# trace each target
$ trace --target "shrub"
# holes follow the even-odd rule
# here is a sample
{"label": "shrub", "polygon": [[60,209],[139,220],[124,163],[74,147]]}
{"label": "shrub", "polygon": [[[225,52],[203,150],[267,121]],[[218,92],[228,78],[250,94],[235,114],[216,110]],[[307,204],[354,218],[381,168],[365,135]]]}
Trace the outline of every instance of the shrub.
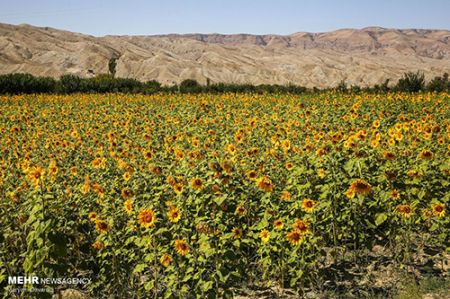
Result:
{"label": "shrub", "polygon": [[57,87],[58,92],[67,94],[72,93],[86,91],[85,89],[87,84],[83,84],[83,79],[78,76],[70,74],[67,75],[64,75],[60,77],[58,84],[58,89]]}
{"label": "shrub", "polygon": [[161,91],[161,84],[158,82],[154,80],[151,80],[146,82],[143,87],[145,93],[151,94],[156,93],[160,91]]}
{"label": "shrub", "polygon": [[445,74],[441,77],[442,76],[437,76],[428,83],[427,88],[428,91],[442,92],[448,90],[450,90],[450,84],[448,76],[449,76],[448,73],[443,73]]}
{"label": "shrub", "polygon": [[46,93],[55,91],[56,82],[53,78],[47,77],[36,77],[30,74],[20,73],[0,75],[0,94],[9,94],[32,93]]}
{"label": "shrub", "polygon": [[180,92],[185,93],[198,93],[202,91],[202,87],[201,86],[196,80],[191,79],[187,79],[183,81],[180,84],[179,88]]}
{"label": "shrub", "polygon": [[411,72],[405,73],[401,79],[400,78],[398,82],[395,89],[398,91],[415,93],[416,92],[423,91],[425,87],[425,82],[424,75],[422,72],[416,71],[418,72]]}

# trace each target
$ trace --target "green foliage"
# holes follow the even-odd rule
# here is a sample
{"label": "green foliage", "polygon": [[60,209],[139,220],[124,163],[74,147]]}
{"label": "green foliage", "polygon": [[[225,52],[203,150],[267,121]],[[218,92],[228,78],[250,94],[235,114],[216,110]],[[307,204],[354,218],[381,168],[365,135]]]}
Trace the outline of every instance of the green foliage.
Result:
{"label": "green foliage", "polygon": [[419,71],[415,72],[409,72],[405,73],[401,79],[400,78],[395,88],[397,91],[415,93],[415,92],[424,91],[425,87],[425,80],[424,73]]}
{"label": "green foliage", "polygon": [[155,80],[150,80],[145,83],[144,89],[145,93],[151,94],[159,92],[161,89],[161,84]]}
{"label": "green foliage", "polygon": [[345,81],[346,80],[344,80],[340,81],[340,82],[336,88],[338,92],[340,92],[344,93],[348,91],[347,84]]}
{"label": "green foliage", "polygon": [[115,77],[116,71],[117,62],[117,58],[114,58],[114,57],[110,59],[108,63],[108,68],[109,72],[112,77]]}
{"label": "green foliage", "polygon": [[381,85],[376,84],[375,86],[374,84],[373,91],[376,93],[386,93],[390,91],[389,85],[390,79],[386,79]]}
{"label": "green foliage", "polygon": [[181,93],[198,93],[202,91],[202,87],[201,86],[196,80],[190,79],[186,79],[181,82],[179,88]]}
{"label": "green foliage", "polygon": [[[64,96],[30,95],[14,97],[4,96],[0,127],[6,134],[0,134],[0,282],[8,298],[5,277],[11,274],[34,274],[44,277],[90,277],[93,283],[80,287],[95,298],[231,298],[236,288],[245,288],[244,283],[291,288],[302,298],[305,289],[329,288],[322,282],[342,279],[333,272],[343,265],[348,274],[358,269],[348,266],[351,258],[356,268],[366,269],[364,264],[374,258],[383,264],[417,267],[413,258],[420,252],[420,264],[442,261],[448,248],[449,222],[449,176],[448,144],[441,144],[440,140],[448,140],[449,96],[445,94],[419,94],[356,95],[332,92],[319,95],[228,94],[224,96],[207,94],[104,95],[86,94]],[[100,75],[95,78],[76,81],[84,88],[118,88],[112,75]],[[157,219],[149,226],[149,217],[140,217],[148,209],[152,209]],[[414,211],[406,217],[399,213],[402,205],[409,205]],[[375,245],[383,247],[388,255],[373,257]],[[176,245],[179,240],[185,241],[190,249],[183,253]],[[174,206],[182,215],[176,220],[169,216]],[[432,158],[421,158],[424,147],[433,153]],[[265,231],[271,235],[265,242],[260,234]],[[367,293],[358,292],[356,298],[368,298]],[[433,206],[438,203],[445,209],[440,212]],[[303,202],[314,201],[312,210]],[[386,151],[395,153],[394,158],[387,156]],[[258,175],[253,178],[248,175],[252,170]],[[183,186],[182,191],[177,193],[175,186]],[[409,175],[415,169],[422,175]],[[396,189],[400,197],[391,196]],[[289,236],[297,232],[298,240]],[[274,224],[281,220],[282,228]],[[359,283],[350,287],[359,289]],[[200,188],[194,182],[200,180]]]}
{"label": "green foliage", "polygon": [[405,277],[402,283],[401,288],[398,293],[393,297],[396,299],[418,299],[425,298],[425,294],[433,294],[433,296],[429,296],[429,298],[440,298],[445,295],[450,293],[450,280],[436,277],[425,277],[418,282],[414,277]]}
{"label": "green foliage", "polygon": [[47,93],[54,92],[56,85],[56,81],[49,77],[36,77],[30,74],[20,73],[16,73],[14,74],[0,75],[0,94],[7,94],[30,93]]}
{"label": "green foliage", "polygon": [[143,84],[135,79],[121,78],[114,78],[113,75],[107,74],[101,74],[91,79],[87,80],[88,86],[87,91],[90,92],[102,93],[115,92],[130,93],[137,92],[142,89]]}
{"label": "green foliage", "polygon": [[61,93],[66,93],[68,94],[78,92],[84,92],[86,87],[86,79],[80,78],[79,76],[68,74],[69,75],[65,75],[61,76],[58,82],[58,88],[57,90]]}
{"label": "green foliage", "polygon": [[442,76],[437,76],[430,81],[427,86],[427,90],[437,92],[450,91],[450,84],[449,77],[448,73],[443,73],[445,74],[441,77]]}
{"label": "green foliage", "polygon": [[362,92],[375,93],[386,93],[391,90],[405,92],[431,91],[442,92],[450,90],[450,84],[447,72],[442,76],[437,76],[425,85],[424,74],[419,72],[414,72],[405,73],[394,88],[389,88],[389,79],[380,85],[362,88],[356,84],[350,86],[343,80],[334,88],[321,90],[315,87],[311,89],[290,83],[286,85],[272,84],[262,84],[258,85],[230,83],[212,83],[209,78],[206,85],[199,84],[196,80],[188,79],[182,81],[179,85],[165,86],[154,80],[143,82],[130,78],[115,78],[116,57],[109,60],[109,73],[98,75],[92,78],[84,78],[71,74],[62,75],[58,80],[48,77],[41,77],[21,73],[0,75],[0,94],[43,93],[58,93],[67,94],[80,92],[91,93],[135,93],[154,94],[159,92],[174,93],[211,93],[215,94],[224,93],[237,93],[276,94],[280,93],[297,94],[326,92],[332,90],[340,92],[357,94]]}

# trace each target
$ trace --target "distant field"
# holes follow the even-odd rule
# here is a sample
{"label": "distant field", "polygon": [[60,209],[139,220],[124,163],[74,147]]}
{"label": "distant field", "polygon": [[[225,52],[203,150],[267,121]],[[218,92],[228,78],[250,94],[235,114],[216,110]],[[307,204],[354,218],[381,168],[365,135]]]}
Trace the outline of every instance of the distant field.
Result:
{"label": "distant field", "polygon": [[[210,95],[100,95],[90,94],[0,97],[0,283],[6,297],[13,285],[8,285],[8,276],[76,277],[93,279],[88,285],[52,286],[56,289],[78,289],[94,297],[141,298],[209,298],[238,295],[242,289],[277,287],[280,293],[287,291],[294,296],[309,293],[346,292],[360,298],[375,294],[384,297],[398,287],[385,272],[387,266],[406,275],[444,277],[449,274],[450,126],[450,97],[449,93],[409,95],[405,94],[361,95],[325,93],[305,96],[236,94]],[[346,281],[362,283],[358,285],[345,285]],[[33,293],[17,294],[22,298]]]}

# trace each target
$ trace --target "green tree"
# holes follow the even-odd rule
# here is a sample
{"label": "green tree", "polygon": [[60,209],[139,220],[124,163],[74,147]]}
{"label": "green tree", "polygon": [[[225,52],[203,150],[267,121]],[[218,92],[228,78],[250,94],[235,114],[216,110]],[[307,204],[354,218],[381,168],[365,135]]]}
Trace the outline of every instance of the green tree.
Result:
{"label": "green tree", "polygon": [[114,57],[109,60],[108,65],[109,72],[113,78],[114,76],[115,78],[116,70],[117,62],[117,58]]}

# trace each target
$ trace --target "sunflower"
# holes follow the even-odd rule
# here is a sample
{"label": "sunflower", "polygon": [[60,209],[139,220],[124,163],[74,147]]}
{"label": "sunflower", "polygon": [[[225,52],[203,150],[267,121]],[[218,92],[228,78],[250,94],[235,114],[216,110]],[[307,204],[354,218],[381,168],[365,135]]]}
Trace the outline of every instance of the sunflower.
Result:
{"label": "sunflower", "polygon": [[132,204],[133,204],[132,200],[128,199],[124,202],[124,208],[128,215],[130,215],[132,211]]}
{"label": "sunflower", "polygon": [[273,223],[274,228],[278,230],[281,230],[284,226],[284,225],[281,219],[276,219]]}
{"label": "sunflower", "polygon": [[391,191],[390,194],[390,198],[396,200],[398,200],[399,199],[401,195],[399,191],[396,189],[395,189]]}
{"label": "sunflower", "polygon": [[91,163],[92,167],[95,168],[100,168],[100,158],[95,158]]}
{"label": "sunflower", "polygon": [[100,198],[104,198],[106,190],[105,192],[105,190],[99,183],[95,183],[94,185],[93,183],[93,188],[95,192]]}
{"label": "sunflower", "polygon": [[166,181],[169,185],[173,186],[177,183],[175,178],[171,175],[169,175],[168,177],[167,175]]}
{"label": "sunflower", "polygon": [[48,171],[50,175],[52,178],[53,180],[58,172],[58,169],[57,164],[55,160],[51,160],[49,164]]}
{"label": "sunflower", "polygon": [[188,254],[190,250],[190,248],[188,244],[183,240],[178,239],[176,240],[175,241],[175,248],[178,253],[184,256]]}
{"label": "sunflower", "polygon": [[147,161],[152,159],[153,157],[153,153],[151,151],[147,151],[147,150],[143,152],[144,159],[147,160]]}
{"label": "sunflower", "polygon": [[173,185],[174,192],[178,195],[182,194],[182,193],[184,189],[183,185],[181,183],[177,183]]}
{"label": "sunflower", "polygon": [[358,179],[353,182],[352,183],[349,189],[350,190],[352,190],[355,194],[368,195],[371,191],[371,186],[369,183],[362,179]]}
{"label": "sunflower", "polygon": [[244,138],[242,134],[238,132],[238,133],[235,134],[235,139],[236,143],[241,143],[243,142],[243,138]]}
{"label": "sunflower", "polygon": [[91,246],[96,250],[100,250],[104,248],[104,243],[103,243],[99,241],[95,241]]}
{"label": "sunflower", "polygon": [[428,209],[422,209],[422,214],[423,218],[427,218],[425,219],[432,217],[433,215],[433,211]]}
{"label": "sunflower", "polygon": [[320,157],[326,154],[327,152],[327,150],[326,149],[322,147],[322,148],[317,149],[316,151],[316,155],[319,157]]}
{"label": "sunflower", "polygon": [[432,133],[428,133],[424,132],[423,135],[423,139],[426,140],[431,140],[432,136]]}
{"label": "sunflower", "polygon": [[103,234],[108,232],[109,228],[108,224],[104,221],[99,219],[96,219],[95,224],[96,222],[96,229],[99,233]]}
{"label": "sunflower", "polygon": [[74,138],[78,138],[79,135],[77,130],[73,130],[70,135]]}
{"label": "sunflower", "polygon": [[289,242],[290,243],[295,246],[296,245],[300,245],[304,238],[304,236],[299,230],[295,230],[295,229],[287,233],[286,237]]}
{"label": "sunflower", "polygon": [[175,149],[174,151],[176,159],[180,160],[184,159],[184,154],[183,150],[179,149]]}
{"label": "sunflower", "polygon": [[250,158],[251,157],[259,153],[259,148],[255,147],[253,147],[247,150],[247,154]]}
{"label": "sunflower", "polygon": [[232,164],[227,161],[223,161],[225,162],[222,162],[221,166],[224,171],[228,173],[232,173],[233,172],[233,168]]}
{"label": "sunflower", "polygon": [[88,216],[89,220],[93,222],[95,222],[97,218],[97,213],[95,212],[90,212]]}
{"label": "sunflower", "polygon": [[288,150],[292,147],[291,146],[290,140],[286,139],[282,141],[281,144],[284,151],[290,151]]}
{"label": "sunflower", "polygon": [[246,174],[247,178],[251,180],[255,180],[257,175],[256,171],[252,170],[248,171]]}
{"label": "sunflower", "polygon": [[81,188],[81,192],[82,194],[86,194],[91,191],[90,184],[88,183],[84,183]]}
{"label": "sunflower", "polygon": [[293,229],[298,231],[304,234],[308,233],[309,231],[309,224],[305,221],[301,219],[296,219],[292,226]]}
{"label": "sunflower", "polygon": [[317,170],[317,176],[320,178],[324,178],[325,176],[325,170],[321,168]]}
{"label": "sunflower", "polygon": [[77,176],[78,172],[78,171],[77,167],[74,166],[70,168],[70,172],[72,176]]}
{"label": "sunflower", "polygon": [[196,230],[200,233],[208,235],[210,235],[214,233],[214,229],[207,225],[207,224],[200,222],[202,223],[197,224],[196,226]]}
{"label": "sunflower", "polygon": [[353,189],[349,188],[346,192],[345,194],[348,199],[353,199],[355,197],[355,193]]}
{"label": "sunflower", "polygon": [[379,141],[374,139],[372,140],[371,140],[370,144],[372,148],[377,148],[379,145]]}
{"label": "sunflower", "polygon": [[149,208],[147,208],[142,210],[141,210],[138,216],[138,223],[143,227],[148,228],[154,226],[155,223],[157,219],[153,210]]}
{"label": "sunflower", "polygon": [[191,187],[195,190],[201,190],[203,187],[203,181],[199,178],[193,178],[190,183]]}
{"label": "sunflower", "polygon": [[316,202],[314,200],[307,198],[305,198],[302,202],[302,209],[306,211],[304,212],[311,213],[313,212],[316,205]]}
{"label": "sunflower", "polygon": [[236,154],[236,146],[235,148],[234,144],[229,144],[227,145],[226,145],[225,149],[229,154],[234,155]]}
{"label": "sunflower", "polygon": [[128,182],[131,178],[131,174],[130,172],[126,172],[123,174],[123,178],[125,182]]}
{"label": "sunflower", "polygon": [[172,206],[167,213],[167,217],[170,219],[168,220],[175,223],[179,221],[181,217],[181,213],[179,209],[175,206]]}
{"label": "sunflower", "polygon": [[430,150],[424,149],[426,150],[422,150],[419,155],[420,158],[425,160],[429,160],[433,158],[433,154]]}
{"label": "sunflower", "polygon": [[164,267],[168,267],[171,263],[173,260],[171,256],[167,254],[164,254],[162,257],[161,255],[160,262]]}
{"label": "sunflower", "polygon": [[412,178],[419,178],[423,175],[422,174],[420,171],[416,170],[409,170],[407,173],[408,176]]}
{"label": "sunflower", "polygon": [[394,160],[396,157],[397,156],[393,153],[389,151],[385,151],[383,155],[386,160]]}
{"label": "sunflower", "polygon": [[245,215],[247,211],[245,207],[242,205],[240,205],[236,208],[235,213],[235,214],[241,216],[241,217]]}
{"label": "sunflower", "polygon": [[236,239],[240,239],[242,237],[243,233],[242,229],[234,227],[232,230],[233,238]]}
{"label": "sunflower", "polygon": [[271,180],[267,177],[264,176],[257,179],[256,184],[258,188],[265,192],[272,192],[273,190],[273,184]]}
{"label": "sunflower", "polygon": [[39,166],[34,166],[36,167],[32,167],[28,172],[28,178],[31,182],[33,184],[37,187],[39,186],[39,184],[43,178],[45,173],[45,170]]}
{"label": "sunflower", "polygon": [[7,196],[8,195],[12,202],[17,203],[18,203],[20,199],[18,194],[15,192],[7,192]]}
{"label": "sunflower", "polygon": [[126,199],[131,199],[134,195],[133,189],[132,191],[131,189],[126,187],[127,188],[123,188],[121,192],[121,195],[123,199],[128,200]]}
{"label": "sunflower", "polygon": [[288,162],[285,164],[285,168],[290,171],[291,170],[294,168],[294,164],[292,162]]}
{"label": "sunflower", "polygon": [[260,232],[259,237],[260,237],[262,242],[265,243],[267,243],[269,241],[270,237],[270,232],[265,229]]}
{"label": "sunflower", "polygon": [[150,163],[149,168],[150,172],[154,173],[155,175],[160,176],[162,173],[162,168],[158,166],[151,164]]}
{"label": "sunflower", "polygon": [[395,134],[395,139],[398,141],[402,141],[404,136],[399,132]]}
{"label": "sunflower", "polygon": [[200,139],[199,141],[198,137],[194,137],[192,140],[192,143],[190,143],[194,146],[192,147],[199,147],[200,145]]}
{"label": "sunflower", "polygon": [[433,214],[434,216],[441,217],[445,216],[445,205],[441,203],[437,202],[439,203],[436,203],[432,204],[432,208]]}
{"label": "sunflower", "polygon": [[291,195],[290,192],[289,192],[285,190],[281,192],[280,200],[281,199],[283,201],[289,201],[291,199]]}
{"label": "sunflower", "polygon": [[410,217],[414,214],[413,210],[411,206],[407,204],[401,204],[396,207],[396,212],[401,216],[405,218],[409,218]]}

